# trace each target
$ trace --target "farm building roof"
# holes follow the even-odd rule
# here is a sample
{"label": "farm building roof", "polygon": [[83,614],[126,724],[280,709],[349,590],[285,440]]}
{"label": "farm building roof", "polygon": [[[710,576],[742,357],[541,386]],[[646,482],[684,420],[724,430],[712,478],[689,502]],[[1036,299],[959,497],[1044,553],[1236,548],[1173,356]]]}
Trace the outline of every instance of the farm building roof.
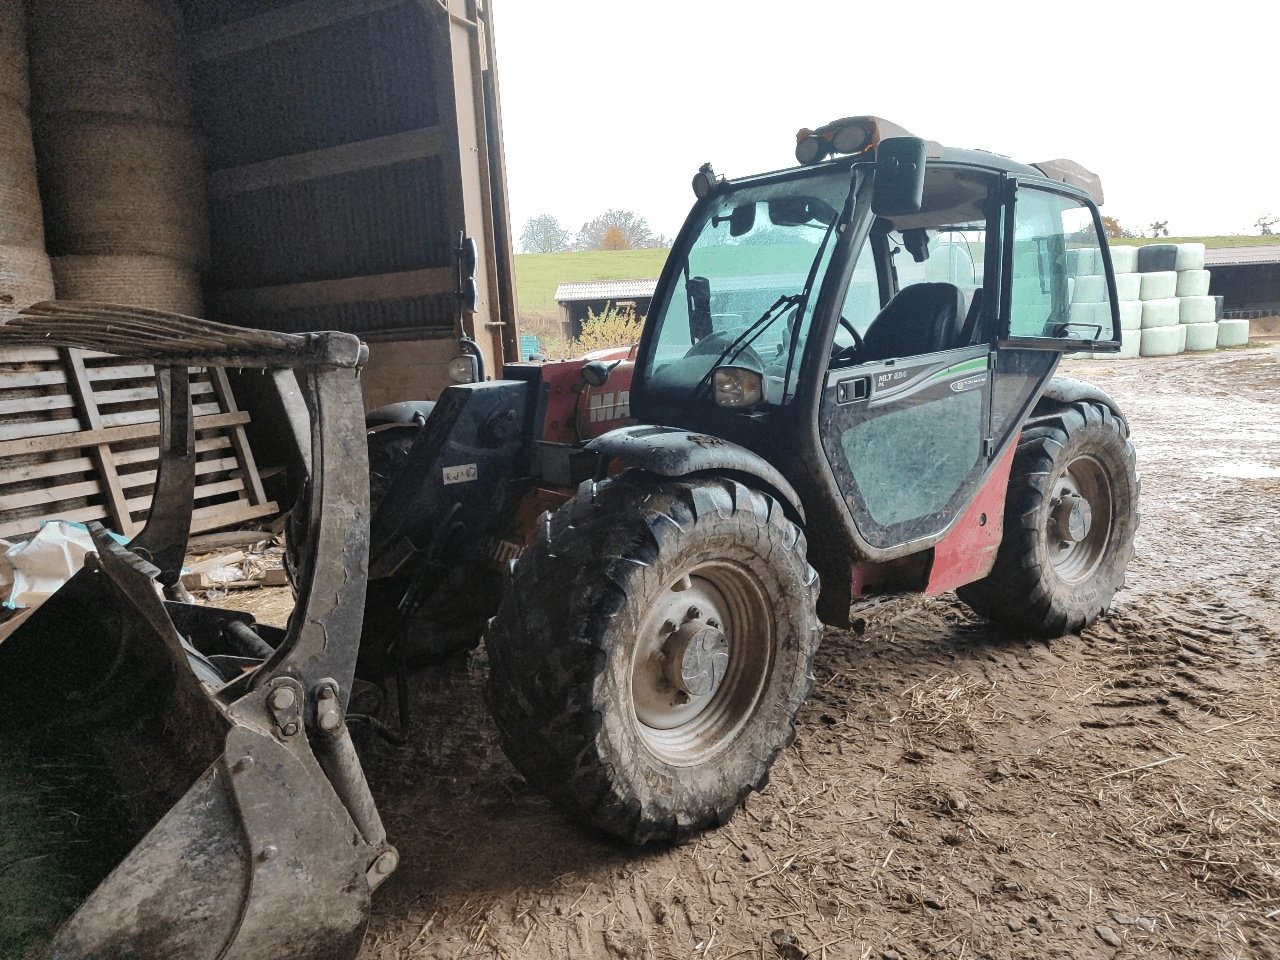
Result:
{"label": "farm building roof", "polygon": [[553,298],[559,303],[587,300],[624,300],[647,297],[652,297],[657,283],[656,278],[642,280],[590,281],[571,282],[558,284]]}

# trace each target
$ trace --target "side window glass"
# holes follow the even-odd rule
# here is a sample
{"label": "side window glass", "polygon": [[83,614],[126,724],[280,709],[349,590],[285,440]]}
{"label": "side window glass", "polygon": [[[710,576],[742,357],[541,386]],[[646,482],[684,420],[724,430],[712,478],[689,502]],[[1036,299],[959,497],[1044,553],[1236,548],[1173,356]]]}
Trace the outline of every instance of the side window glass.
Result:
{"label": "side window glass", "polygon": [[1104,262],[1093,211],[1072,198],[1024,187],[1018,191],[1014,220],[1009,323],[1009,337],[1051,338],[1068,348],[1071,340],[1113,340],[1112,318]]}

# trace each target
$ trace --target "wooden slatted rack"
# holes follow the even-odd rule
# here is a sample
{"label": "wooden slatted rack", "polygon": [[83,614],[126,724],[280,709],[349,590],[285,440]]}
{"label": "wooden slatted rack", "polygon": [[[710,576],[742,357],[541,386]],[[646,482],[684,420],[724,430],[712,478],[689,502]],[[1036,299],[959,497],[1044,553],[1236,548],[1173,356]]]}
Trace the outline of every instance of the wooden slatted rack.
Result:
{"label": "wooden slatted rack", "polygon": [[[43,519],[96,520],[127,537],[139,532],[150,507],[158,457],[159,407],[151,366],[89,351],[35,347],[0,348],[0,538],[14,539],[35,533]],[[279,505],[267,499],[244,430],[250,416],[238,409],[224,370],[213,368],[192,370],[191,385],[198,465],[192,532],[211,530],[277,514]]]}

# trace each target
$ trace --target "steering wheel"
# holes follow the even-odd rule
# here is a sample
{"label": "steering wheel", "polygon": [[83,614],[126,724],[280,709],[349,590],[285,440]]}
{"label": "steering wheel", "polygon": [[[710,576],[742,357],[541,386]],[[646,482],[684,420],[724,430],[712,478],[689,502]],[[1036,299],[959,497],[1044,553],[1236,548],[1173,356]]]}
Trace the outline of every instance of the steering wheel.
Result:
{"label": "steering wheel", "polygon": [[[685,357],[708,355],[720,356],[734,340],[725,331],[716,331],[701,339],[686,352]],[[741,344],[732,349],[725,361],[736,365],[744,361],[749,365],[753,365],[759,370],[764,370],[764,363],[758,353],[748,344]]]}
{"label": "steering wheel", "polygon": [[830,360],[831,363],[854,361],[864,348],[864,340],[849,320],[841,316],[838,321],[841,328],[850,334],[853,341],[851,345],[839,349],[833,350]]}

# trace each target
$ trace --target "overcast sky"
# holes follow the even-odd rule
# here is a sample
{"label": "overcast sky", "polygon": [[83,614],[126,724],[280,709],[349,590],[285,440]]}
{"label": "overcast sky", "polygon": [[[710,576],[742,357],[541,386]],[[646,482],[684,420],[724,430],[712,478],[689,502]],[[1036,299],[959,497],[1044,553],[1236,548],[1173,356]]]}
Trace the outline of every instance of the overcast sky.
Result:
{"label": "overcast sky", "polygon": [[527,218],[549,212],[571,231],[607,208],[625,208],[647,218],[655,231],[673,236],[693,200],[689,182],[702,161],[731,177],[794,165],[794,131],[854,114],[877,114],[945,145],[986,149],[1028,162],[1068,156],[1101,175],[1106,196],[1103,211],[1132,229],[1165,219],[1174,235],[1257,233],[1253,222],[1266,212],[1280,216],[1279,12],[1266,0],[1220,0],[1198,4],[1079,0],[1063,3],[716,0],[493,0],[512,220],[516,237]]}

